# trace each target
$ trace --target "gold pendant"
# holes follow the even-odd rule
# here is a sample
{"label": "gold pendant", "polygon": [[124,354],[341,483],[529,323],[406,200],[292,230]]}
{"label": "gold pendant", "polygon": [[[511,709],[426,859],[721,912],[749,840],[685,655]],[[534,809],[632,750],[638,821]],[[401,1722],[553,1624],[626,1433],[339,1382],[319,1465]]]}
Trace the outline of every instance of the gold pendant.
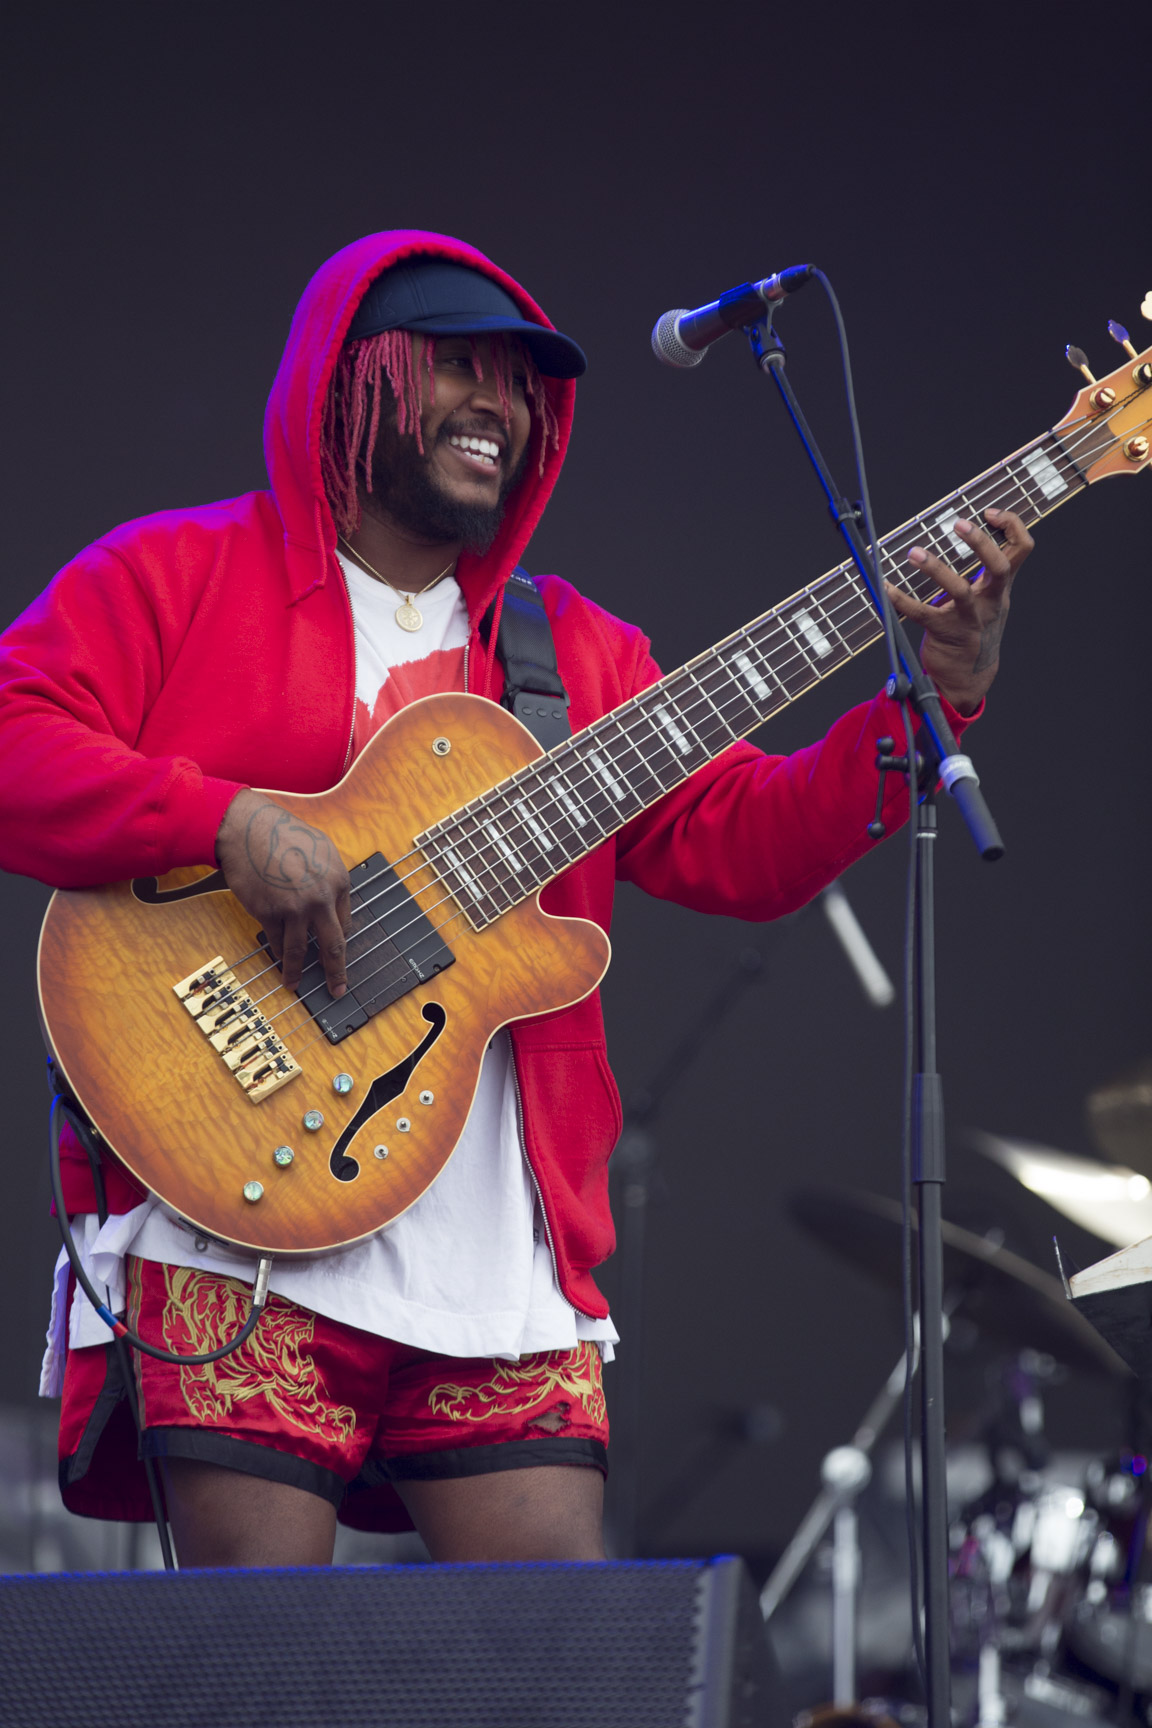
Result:
{"label": "gold pendant", "polygon": [[411,633],[419,631],[422,627],[424,621],[422,614],[408,597],[395,613],[395,620],[401,629]]}

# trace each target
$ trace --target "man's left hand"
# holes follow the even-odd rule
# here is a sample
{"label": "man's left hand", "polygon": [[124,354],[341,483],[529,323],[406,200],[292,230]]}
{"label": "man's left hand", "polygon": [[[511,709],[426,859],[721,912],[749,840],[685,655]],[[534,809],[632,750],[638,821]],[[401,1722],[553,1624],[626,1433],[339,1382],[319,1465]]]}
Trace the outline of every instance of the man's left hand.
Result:
{"label": "man's left hand", "polygon": [[951,531],[973,548],[984,568],[972,582],[957,574],[943,559],[916,545],[909,550],[908,559],[949,597],[935,604],[919,601],[892,584],[885,583],[895,611],[910,622],[922,625],[925,633],[921,649],[922,664],[940,692],[962,716],[977,710],[998,670],[1000,642],[1007,618],[1011,585],[1018,569],[1033,548],[1033,540],[1016,514],[989,508],[983,513],[992,527],[1005,535],[1001,546],[990,535],[964,518],[957,518]]}

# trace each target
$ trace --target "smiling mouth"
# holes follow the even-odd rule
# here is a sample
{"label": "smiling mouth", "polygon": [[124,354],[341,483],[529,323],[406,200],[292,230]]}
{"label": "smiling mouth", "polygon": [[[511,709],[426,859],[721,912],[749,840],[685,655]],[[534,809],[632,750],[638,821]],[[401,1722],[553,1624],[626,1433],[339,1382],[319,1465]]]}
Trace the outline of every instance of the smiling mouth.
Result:
{"label": "smiling mouth", "polygon": [[449,436],[447,440],[448,446],[467,462],[481,470],[494,472],[499,468],[501,457],[501,447],[495,440],[486,437],[474,435],[454,435]]}

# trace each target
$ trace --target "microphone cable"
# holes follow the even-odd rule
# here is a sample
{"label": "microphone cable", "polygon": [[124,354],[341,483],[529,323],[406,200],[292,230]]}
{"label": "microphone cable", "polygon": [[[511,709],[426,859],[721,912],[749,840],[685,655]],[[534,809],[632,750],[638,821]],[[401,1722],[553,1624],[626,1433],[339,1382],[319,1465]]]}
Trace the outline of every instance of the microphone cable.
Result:
{"label": "microphone cable", "polygon": [[899,696],[908,766],[909,809],[907,877],[905,899],[903,990],[904,1003],[901,1144],[901,1293],[905,1351],[905,1378],[902,1398],[906,1536],[909,1562],[912,1631],[916,1663],[925,1699],[928,1695],[927,1663],[923,1638],[923,1585],[921,1577],[913,1457],[915,1430],[913,1388],[919,1354],[913,1297],[912,1160],[913,1112],[916,1054],[915,998],[916,936],[918,914],[917,827],[914,810],[918,801],[918,764],[910,709],[908,681],[902,672],[894,638],[891,603],[885,587],[867,477],[845,324],[838,299],[828,277],[820,268],[809,266],[810,275],[819,282],[833,313],[837,332],[861,511],[890,668],[890,693]]}

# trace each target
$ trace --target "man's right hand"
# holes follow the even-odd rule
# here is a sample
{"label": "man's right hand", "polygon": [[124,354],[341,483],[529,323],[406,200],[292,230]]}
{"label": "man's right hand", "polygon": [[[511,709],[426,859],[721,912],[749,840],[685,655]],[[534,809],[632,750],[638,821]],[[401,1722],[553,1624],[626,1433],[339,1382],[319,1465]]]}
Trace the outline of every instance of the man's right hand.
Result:
{"label": "man's right hand", "polygon": [[315,936],[329,992],[336,998],[346,993],[346,936],[351,926],[350,885],[347,871],[329,837],[258,792],[246,788],[237,794],[225,813],[217,836],[216,856],[228,886],[248,912],[260,921],[273,954],[281,963],[285,986],[295,989],[299,986],[310,931]]}

